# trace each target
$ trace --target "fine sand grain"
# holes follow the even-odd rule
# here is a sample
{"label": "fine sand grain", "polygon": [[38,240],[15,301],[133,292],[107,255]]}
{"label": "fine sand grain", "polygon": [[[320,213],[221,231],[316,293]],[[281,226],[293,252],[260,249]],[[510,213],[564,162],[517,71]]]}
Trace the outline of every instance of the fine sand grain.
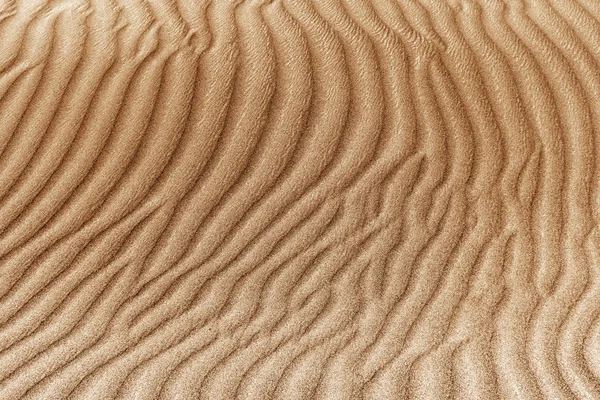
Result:
{"label": "fine sand grain", "polygon": [[25,399],[335,400],[374,399],[600,399],[600,1],[591,0],[0,0],[0,400]]}

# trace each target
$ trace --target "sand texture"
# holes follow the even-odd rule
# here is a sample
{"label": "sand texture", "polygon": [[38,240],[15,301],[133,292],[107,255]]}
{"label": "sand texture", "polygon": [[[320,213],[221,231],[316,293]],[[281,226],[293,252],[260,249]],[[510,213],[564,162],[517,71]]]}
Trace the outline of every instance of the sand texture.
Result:
{"label": "sand texture", "polygon": [[600,1],[589,0],[0,0],[0,400],[27,399],[221,400],[538,399],[600,399]]}

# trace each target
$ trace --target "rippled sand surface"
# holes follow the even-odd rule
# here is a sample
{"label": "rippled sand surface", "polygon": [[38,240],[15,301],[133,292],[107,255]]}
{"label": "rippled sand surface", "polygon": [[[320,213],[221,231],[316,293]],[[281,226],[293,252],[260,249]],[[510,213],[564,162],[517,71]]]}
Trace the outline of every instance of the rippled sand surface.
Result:
{"label": "rippled sand surface", "polygon": [[160,399],[257,400],[334,399],[600,399],[600,2],[589,0],[0,0],[0,399]]}

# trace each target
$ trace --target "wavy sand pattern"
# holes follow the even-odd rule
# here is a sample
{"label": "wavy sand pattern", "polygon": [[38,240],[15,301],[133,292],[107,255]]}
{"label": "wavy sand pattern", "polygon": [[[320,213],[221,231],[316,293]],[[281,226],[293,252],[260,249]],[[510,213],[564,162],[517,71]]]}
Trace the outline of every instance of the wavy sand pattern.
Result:
{"label": "wavy sand pattern", "polygon": [[600,2],[589,0],[0,0],[0,399],[600,399],[600,74]]}

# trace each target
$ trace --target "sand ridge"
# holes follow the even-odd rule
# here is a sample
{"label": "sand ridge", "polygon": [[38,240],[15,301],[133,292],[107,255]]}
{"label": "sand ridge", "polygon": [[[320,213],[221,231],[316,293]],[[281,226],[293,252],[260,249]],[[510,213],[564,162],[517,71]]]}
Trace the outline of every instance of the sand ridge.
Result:
{"label": "sand ridge", "polygon": [[600,399],[600,102],[600,2],[583,0],[0,0],[0,399]]}

